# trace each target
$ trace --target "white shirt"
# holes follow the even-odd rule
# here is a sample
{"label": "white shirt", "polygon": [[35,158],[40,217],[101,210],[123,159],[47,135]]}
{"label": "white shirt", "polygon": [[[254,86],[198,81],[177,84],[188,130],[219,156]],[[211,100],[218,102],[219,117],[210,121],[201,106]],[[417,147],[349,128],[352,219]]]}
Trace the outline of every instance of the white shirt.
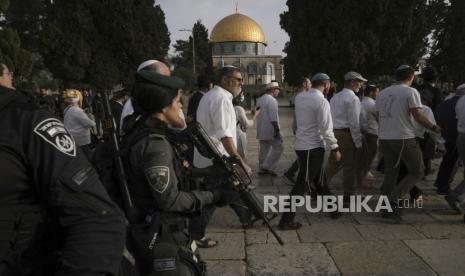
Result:
{"label": "white shirt", "polygon": [[257,118],[257,136],[256,136],[258,140],[273,140],[275,133],[274,128],[271,122],[277,122],[279,128],[278,104],[277,100],[272,96],[267,93],[260,97],[257,101],[257,107],[260,107],[260,113]]}
{"label": "white shirt", "polygon": [[422,107],[419,92],[414,88],[401,84],[395,84],[383,89],[379,94],[376,101],[376,106],[379,113],[379,139],[384,140],[393,140],[410,139],[415,138],[415,127],[414,123],[415,121],[410,111],[411,108],[418,108]]}
{"label": "white shirt", "polygon": [[243,107],[239,105],[235,106],[234,106],[237,122],[236,126],[237,130],[241,130],[242,132],[242,129],[246,130],[254,125],[254,121],[248,119],[245,111]]}
{"label": "white shirt", "polygon": [[[431,108],[425,105],[422,105],[422,107],[421,111],[426,118],[428,118],[429,121],[435,125],[436,125],[436,123],[433,112],[432,112]],[[426,131],[432,133],[431,131],[427,129],[416,121],[414,122],[415,130],[415,136],[419,138],[424,138],[424,135]]]}
{"label": "white shirt", "polygon": [[330,102],[331,112],[333,123],[334,129],[342,129],[349,128],[354,143],[357,149],[362,147],[362,137],[360,129],[360,112],[361,106],[359,98],[355,94],[352,90],[345,88],[331,98]]}
{"label": "white shirt", "polygon": [[465,134],[465,96],[461,96],[461,97],[457,103],[455,108],[457,116],[458,121],[457,128],[458,132],[462,134]]}
{"label": "white shirt", "polygon": [[[228,137],[232,138],[235,146],[237,146],[236,135],[236,117],[234,107],[232,103],[233,97],[231,93],[219,86],[213,86],[215,87],[203,96],[199,104],[196,115],[197,120],[203,127],[214,143],[218,148],[220,152],[227,156],[229,156],[224,147],[221,141],[222,138]],[[203,157],[195,148],[194,155],[194,165],[199,168],[203,168],[212,165],[212,163],[210,159]]]}
{"label": "white shirt", "polygon": [[363,97],[361,104],[361,108],[360,125],[362,130],[366,132],[374,135],[378,135],[378,129],[379,127],[377,119],[377,113],[376,104],[375,100],[370,97]]}
{"label": "white shirt", "polygon": [[134,113],[134,109],[133,107],[131,98],[129,98],[125,103],[122,110],[120,121],[120,131],[119,129],[120,134],[123,134],[122,127],[123,129],[123,123],[125,118],[133,114]]}
{"label": "white shirt", "polygon": [[297,128],[296,133],[295,150],[309,150],[321,147],[322,148],[327,147],[334,149],[338,147],[336,139],[333,132],[333,127],[331,115],[330,105],[324,97],[322,92],[312,88],[307,92],[298,94],[295,99],[295,111]]}

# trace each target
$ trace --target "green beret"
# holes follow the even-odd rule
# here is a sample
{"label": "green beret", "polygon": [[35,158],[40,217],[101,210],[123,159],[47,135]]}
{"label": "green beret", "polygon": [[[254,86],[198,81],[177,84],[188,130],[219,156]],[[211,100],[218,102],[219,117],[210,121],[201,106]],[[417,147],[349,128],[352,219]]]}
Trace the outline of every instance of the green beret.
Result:
{"label": "green beret", "polygon": [[150,70],[141,70],[136,73],[136,77],[145,81],[151,83],[164,87],[172,89],[178,89],[184,87],[185,83],[185,81],[178,77],[172,76],[165,76]]}

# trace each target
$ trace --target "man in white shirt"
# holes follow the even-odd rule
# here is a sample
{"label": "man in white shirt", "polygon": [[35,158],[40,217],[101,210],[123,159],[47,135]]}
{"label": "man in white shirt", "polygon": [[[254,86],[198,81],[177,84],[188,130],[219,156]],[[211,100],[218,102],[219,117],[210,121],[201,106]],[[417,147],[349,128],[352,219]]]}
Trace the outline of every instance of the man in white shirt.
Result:
{"label": "man in white shirt", "polygon": [[[318,186],[326,148],[331,150],[330,158],[335,161],[339,161],[341,157],[338,147],[337,141],[334,135],[333,130],[330,106],[323,94],[329,90],[330,86],[330,80],[329,76],[323,73],[317,73],[312,79],[313,87],[307,92],[296,95],[295,108],[297,129],[296,134],[295,148],[298,158],[300,166],[296,184],[290,192],[290,196],[302,195],[309,190],[310,183],[315,182]],[[288,212],[283,214],[278,226],[282,230],[294,230],[299,228],[303,225],[294,221],[295,212]],[[329,193],[329,190],[325,192]]]}
{"label": "man in white shirt", "polygon": [[[311,80],[307,77],[301,77],[299,81],[299,86],[297,90],[296,95],[295,97],[300,94],[300,93],[307,92],[312,86]],[[293,163],[289,169],[284,173],[284,175],[290,182],[295,183],[294,176],[299,169],[298,158],[293,162]],[[296,123],[295,114],[295,109],[293,115],[292,130],[294,134],[295,135],[297,127]],[[294,104],[295,102],[295,98],[294,99]]]}
{"label": "man in white shirt", "polygon": [[279,83],[275,82],[271,82],[266,85],[266,93],[257,100],[257,107],[261,108],[260,114],[257,119],[257,138],[259,141],[259,174],[268,174],[272,176],[278,176],[273,170],[278,162],[283,151],[283,142],[280,130],[278,108],[278,103],[276,99],[280,91]]}
{"label": "man in white shirt", "polygon": [[359,98],[356,95],[360,89],[363,83],[367,81],[362,75],[356,72],[349,72],[344,75],[345,84],[345,88],[332,97],[330,102],[334,133],[339,145],[342,156],[341,161],[330,160],[327,171],[328,182],[342,168],[343,172],[344,201],[349,200],[349,196],[355,192],[355,180],[359,186],[361,181],[360,168],[361,164],[357,157],[361,155],[362,141],[362,136],[359,123],[361,106]]}
{"label": "man in white shirt", "polygon": [[370,171],[371,166],[374,159],[376,155],[378,146],[378,113],[376,108],[376,104],[375,100],[379,92],[379,88],[374,85],[367,85],[364,91],[364,96],[361,102],[361,110],[360,123],[362,134],[364,135],[366,144],[366,156],[362,159],[367,162],[365,162],[361,172],[362,176],[366,176]]}
{"label": "man in white shirt", "polygon": [[[237,121],[233,104],[232,99],[241,93],[243,80],[240,69],[232,66],[229,66],[219,69],[219,85],[215,85],[212,89],[201,98],[196,115],[197,122],[201,124],[221,153],[228,156],[237,156],[241,161],[248,174],[252,175],[252,170],[240,156],[237,150],[236,133],[236,125]],[[203,183],[205,189],[220,188],[230,191],[229,195],[231,196],[230,205],[236,213],[244,228],[251,227],[251,215],[248,209],[244,207],[240,201],[238,193],[233,190],[231,183],[224,179],[224,176],[219,176],[214,173],[204,178]],[[215,209],[215,205],[205,206],[200,217],[191,220],[189,228],[192,237],[200,247],[211,247],[217,244],[209,239],[205,240],[205,229]],[[194,155],[194,165],[198,168],[204,168],[212,165],[212,160],[201,155],[195,148]]]}
{"label": "man in white shirt", "polygon": [[[465,96],[463,96],[465,89],[465,83],[457,87],[456,94],[458,95],[462,95],[458,101],[455,107],[456,114],[457,120],[457,129],[458,133],[456,145],[459,156],[462,160],[465,160]],[[464,178],[460,184],[456,188],[452,190],[446,198],[447,202],[451,205],[451,207],[460,212],[463,213],[465,212],[465,170],[464,173]]]}
{"label": "man in white shirt", "polygon": [[[423,176],[424,168],[421,151],[419,146],[415,139],[415,120],[422,126],[435,132],[440,133],[440,128],[432,123],[423,115],[419,92],[411,86],[414,79],[414,69],[407,65],[402,65],[396,71],[395,77],[398,83],[390,86],[381,91],[377,99],[376,104],[379,115],[379,138],[380,150],[383,155],[385,163],[385,177],[383,183],[383,194],[388,197],[394,212],[390,213],[384,213],[385,217],[390,217],[398,221],[402,219],[399,206],[397,204],[398,200],[411,190]],[[397,184],[396,184],[399,173],[400,162],[403,162],[407,168],[408,174]]]}

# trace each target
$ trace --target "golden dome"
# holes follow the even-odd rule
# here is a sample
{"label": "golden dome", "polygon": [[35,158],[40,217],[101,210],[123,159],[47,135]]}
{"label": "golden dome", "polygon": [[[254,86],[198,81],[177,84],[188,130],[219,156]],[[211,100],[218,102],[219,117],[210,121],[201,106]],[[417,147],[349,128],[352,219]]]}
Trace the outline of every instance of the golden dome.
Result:
{"label": "golden dome", "polygon": [[254,20],[247,16],[237,13],[235,13],[224,18],[217,23],[214,27],[211,33],[210,39],[212,43],[221,42],[245,42],[258,42],[265,43],[265,36],[263,31],[261,27]]}

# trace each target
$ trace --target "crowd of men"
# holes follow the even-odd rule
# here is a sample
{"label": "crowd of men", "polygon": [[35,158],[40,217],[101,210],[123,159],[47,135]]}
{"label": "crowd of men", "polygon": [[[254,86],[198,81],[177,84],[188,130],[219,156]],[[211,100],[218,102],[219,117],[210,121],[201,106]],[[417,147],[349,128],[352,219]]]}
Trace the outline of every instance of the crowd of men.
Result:
{"label": "crowd of men", "polygon": [[[137,68],[136,79],[132,89],[116,91],[109,105],[116,125],[116,135],[120,150],[110,149],[109,179],[127,180],[127,191],[115,189],[114,182],[102,178],[100,148],[109,138],[95,130],[102,122],[100,97],[72,89],[65,90],[58,104],[45,93],[37,100],[13,87],[13,73],[0,61],[2,73],[0,80],[0,124],[3,130],[0,136],[0,179],[8,184],[0,192],[2,204],[0,231],[5,238],[0,242],[0,275],[9,275],[62,275],[204,275],[205,265],[196,252],[197,247],[207,248],[216,246],[218,242],[206,236],[206,228],[216,208],[228,205],[235,211],[243,229],[253,227],[254,217],[249,209],[245,207],[226,170],[202,154],[185,134],[185,128],[199,123],[222,155],[235,156],[247,175],[252,176],[251,161],[247,156],[247,129],[256,123],[259,146],[258,175],[277,176],[276,168],[283,150],[283,141],[277,99],[281,87],[274,81],[266,84],[264,93],[257,101],[252,121],[248,119],[241,105],[244,99],[243,81],[240,69],[229,65],[219,69],[215,82],[207,76],[198,76],[199,89],[190,99],[186,118],[183,113],[181,99],[184,81],[172,75],[167,65],[157,60],[147,60]],[[395,69],[396,83],[381,90],[357,72],[348,72],[344,77],[344,88],[329,99],[332,78],[325,72],[301,79],[295,101],[294,125],[296,161],[284,175],[295,184],[289,195],[317,194],[330,196],[333,178],[342,168],[344,201],[370,187],[371,169],[378,151],[384,176],[382,192],[390,201],[394,212],[384,212],[382,216],[398,221],[402,219],[402,207],[398,200],[409,194],[413,200],[421,199],[422,193],[416,185],[431,170],[430,163],[438,151],[445,152],[436,180],[437,192],[443,195],[454,210],[463,212],[465,205],[465,181],[452,190],[450,186],[459,161],[465,158],[465,83],[458,86],[454,95],[444,101],[435,84],[435,71],[428,67],[422,74],[425,83],[414,88],[415,70],[406,64]],[[295,230],[302,226],[295,218],[295,212],[283,213],[277,227],[282,230]],[[115,167],[113,160],[120,160],[125,173],[112,171]],[[337,211],[330,214],[334,219],[340,215]],[[96,116],[89,116],[88,108]]]}

